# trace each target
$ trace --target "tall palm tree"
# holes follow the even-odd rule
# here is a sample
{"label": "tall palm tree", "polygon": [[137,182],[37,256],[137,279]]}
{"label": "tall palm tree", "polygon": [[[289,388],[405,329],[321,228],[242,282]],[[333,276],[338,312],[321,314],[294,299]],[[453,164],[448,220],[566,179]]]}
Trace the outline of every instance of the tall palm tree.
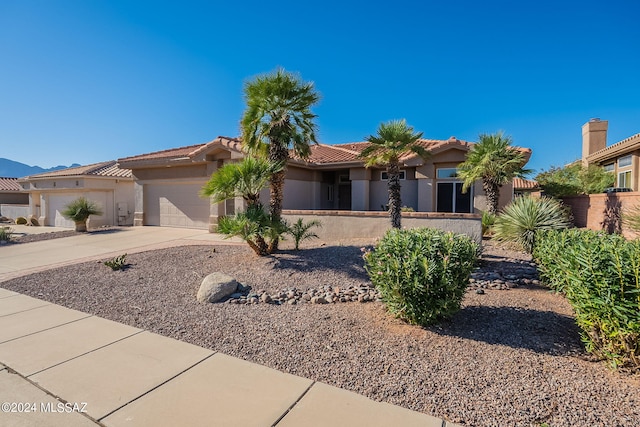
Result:
{"label": "tall palm tree", "polygon": [[463,180],[463,191],[466,192],[479,178],[482,182],[482,186],[487,198],[487,209],[489,213],[495,214],[498,209],[500,187],[509,182],[515,177],[521,176],[531,172],[523,167],[526,159],[523,152],[512,146],[512,138],[500,131],[495,134],[479,134],[479,140],[467,154],[466,160],[458,166],[458,177]]}
{"label": "tall palm tree", "polygon": [[[296,75],[279,69],[272,73],[259,76],[245,84],[244,90],[247,107],[241,120],[242,137],[244,146],[252,153],[266,153],[269,161],[286,164],[289,157],[289,149],[292,148],[295,154],[303,159],[310,155],[310,143],[317,143],[315,116],[310,109],[319,101],[320,96],[315,90],[312,82],[304,82]],[[282,211],[285,168],[271,175],[269,213],[274,221],[280,221]]]}
{"label": "tall palm tree", "polygon": [[377,166],[385,166],[388,175],[389,213],[392,227],[401,228],[401,209],[400,160],[402,156],[413,152],[424,158],[430,154],[418,142],[422,136],[422,132],[414,133],[413,127],[407,125],[406,121],[402,119],[380,124],[377,130],[377,135],[371,135],[365,139],[371,143],[361,152],[360,156],[365,162],[366,167]]}

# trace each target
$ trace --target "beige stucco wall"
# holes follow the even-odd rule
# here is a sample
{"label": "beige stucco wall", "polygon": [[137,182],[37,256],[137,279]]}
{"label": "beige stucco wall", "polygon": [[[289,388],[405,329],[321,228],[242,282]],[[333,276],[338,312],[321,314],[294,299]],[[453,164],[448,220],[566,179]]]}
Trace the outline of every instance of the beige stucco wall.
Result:
{"label": "beige stucco wall", "polygon": [[[391,228],[388,215],[384,212],[329,211],[306,211],[302,210],[296,211],[288,210],[283,212],[283,218],[290,222],[295,222],[300,217],[306,222],[312,220],[318,220],[322,222],[322,227],[314,229],[322,240],[331,241],[338,241],[356,238],[381,238],[387,230]],[[413,213],[403,213],[402,228],[428,227],[468,235],[480,245],[482,240],[481,216],[474,214]]]}

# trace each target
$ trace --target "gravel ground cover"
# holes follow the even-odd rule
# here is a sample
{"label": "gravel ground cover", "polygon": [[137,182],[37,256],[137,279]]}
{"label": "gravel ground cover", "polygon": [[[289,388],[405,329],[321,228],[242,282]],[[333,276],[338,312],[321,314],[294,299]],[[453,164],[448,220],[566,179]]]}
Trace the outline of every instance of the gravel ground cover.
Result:
{"label": "gravel ground cover", "polygon": [[489,244],[485,248],[482,266],[466,295],[462,309],[452,320],[431,328],[412,327],[387,315],[381,302],[353,302],[326,304],[199,304],[194,298],[202,279],[214,270],[227,273],[256,292],[334,288],[365,287],[369,285],[361,257],[360,245],[317,246],[297,252],[288,250],[271,257],[256,257],[246,246],[185,246],[128,255],[130,266],[123,271],[112,271],[100,262],[84,263],[38,273],[1,283],[2,287],[215,350],[250,361],[364,394],[373,399],[387,402],[470,426],[520,425],[525,426],[640,426],[640,378],[610,371],[583,351],[571,308],[562,296],[551,293],[532,278],[530,260],[526,255]]}

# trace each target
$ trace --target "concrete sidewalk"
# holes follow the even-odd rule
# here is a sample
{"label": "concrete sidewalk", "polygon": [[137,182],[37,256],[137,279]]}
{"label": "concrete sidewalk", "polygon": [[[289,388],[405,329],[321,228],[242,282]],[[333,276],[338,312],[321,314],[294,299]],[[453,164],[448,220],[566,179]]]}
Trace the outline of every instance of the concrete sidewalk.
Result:
{"label": "concrete sidewalk", "polygon": [[0,288],[0,425],[7,426],[213,426],[406,426],[441,427],[454,425],[440,419],[392,405],[373,401],[363,396],[318,382],[288,374],[199,347],[26,296]]}
{"label": "concrete sidewalk", "polygon": [[[162,227],[118,227],[103,230],[97,229],[83,234],[67,237],[21,244],[11,244],[0,246],[0,282],[27,274],[70,264],[119,255],[125,253],[133,253],[163,247],[175,246],[181,244],[208,244],[215,243],[238,244],[242,241],[236,238],[226,239],[222,235],[211,233],[205,230]],[[25,227],[26,232],[47,230],[52,231],[58,231],[62,229],[51,227]]]}

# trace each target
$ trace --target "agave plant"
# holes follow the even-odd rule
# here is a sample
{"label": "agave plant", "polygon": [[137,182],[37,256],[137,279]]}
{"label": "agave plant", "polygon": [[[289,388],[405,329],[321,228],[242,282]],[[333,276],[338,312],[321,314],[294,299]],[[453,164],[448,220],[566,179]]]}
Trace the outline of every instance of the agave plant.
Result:
{"label": "agave plant", "polygon": [[86,225],[88,218],[92,215],[102,215],[102,211],[96,203],[87,199],[84,196],[74,200],[67,205],[61,213],[64,217],[75,222],[75,231],[85,232],[87,229]]}
{"label": "agave plant", "polygon": [[571,224],[566,211],[562,204],[557,200],[545,197],[539,198],[534,198],[530,196],[518,197],[504,208],[501,214],[497,217],[493,228],[494,238],[500,241],[514,242],[527,252],[532,254],[535,243],[535,234],[537,230],[552,229],[561,229],[568,228]]}

